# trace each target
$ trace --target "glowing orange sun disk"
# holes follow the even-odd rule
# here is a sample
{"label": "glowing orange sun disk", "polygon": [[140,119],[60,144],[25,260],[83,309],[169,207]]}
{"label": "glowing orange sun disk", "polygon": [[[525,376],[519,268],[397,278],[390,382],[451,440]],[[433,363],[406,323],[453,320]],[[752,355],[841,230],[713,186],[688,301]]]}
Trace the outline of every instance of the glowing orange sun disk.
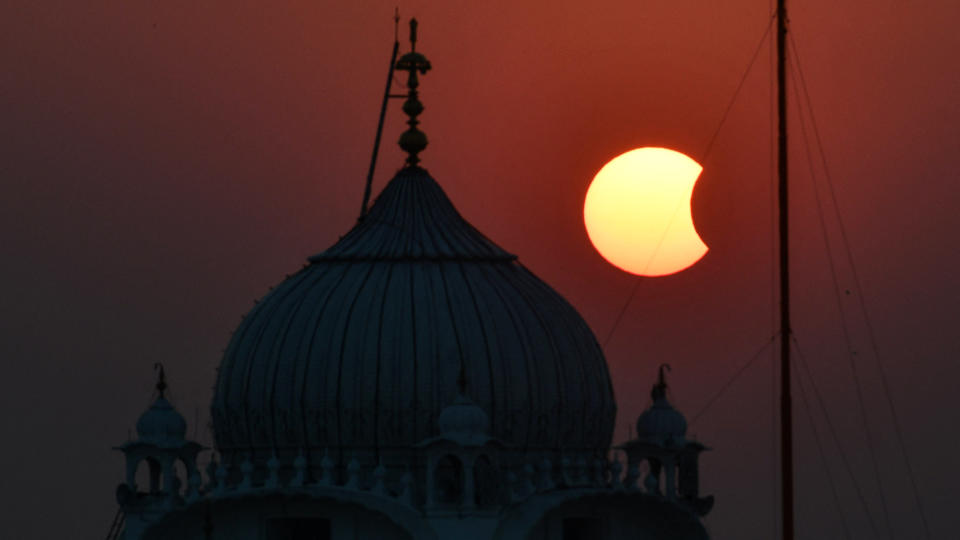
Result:
{"label": "glowing orange sun disk", "polygon": [[703,169],[696,161],[682,153],[664,148],[645,147],[629,151],[612,159],[597,173],[588,189],[584,205],[584,220],[588,235],[595,248],[608,262],[625,271],[641,276],[664,276],[684,270],[700,260],[709,249],[695,230],[690,205],[694,186]]}

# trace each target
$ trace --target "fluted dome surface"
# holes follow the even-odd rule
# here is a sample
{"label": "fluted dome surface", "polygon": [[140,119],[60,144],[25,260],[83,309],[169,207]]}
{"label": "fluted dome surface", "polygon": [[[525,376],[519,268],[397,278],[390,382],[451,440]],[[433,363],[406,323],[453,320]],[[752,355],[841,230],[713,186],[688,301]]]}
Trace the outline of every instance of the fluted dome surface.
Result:
{"label": "fluted dome surface", "polygon": [[408,166],[388,184],[366,218],[328,250],[309,259],[311,263],[276,287],[247,315],[234,334],[219,369],[212,409],[217,446],[226,454],[262,449],[391,448],[410,446],[437,434],[438,415],[457,395],[457,378],[461,363],[471,399],[488,414],[490,435],[521,448],[607,448],[611,439],[615,409],[607,365],[594,336],[573,306],[462,218],[433,179],[422,169]]}

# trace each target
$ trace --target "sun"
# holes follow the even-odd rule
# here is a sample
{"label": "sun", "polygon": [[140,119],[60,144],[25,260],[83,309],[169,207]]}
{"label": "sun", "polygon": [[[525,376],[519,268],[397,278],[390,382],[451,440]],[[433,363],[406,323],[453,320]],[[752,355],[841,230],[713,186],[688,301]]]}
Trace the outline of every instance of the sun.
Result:
{"label": "sun", "polygon": [[665,148],[645,147],[629,151],[610,160],[595,176],[587,192],[584,205],[584,221],[589,238],[596,249],[608,262],[629,273],[650,277],[674,274],[691,266],[701,259],[709,249],[699,236],[694,226],[690,204],[694,186],[703,169],[699,163],[682,153]]}

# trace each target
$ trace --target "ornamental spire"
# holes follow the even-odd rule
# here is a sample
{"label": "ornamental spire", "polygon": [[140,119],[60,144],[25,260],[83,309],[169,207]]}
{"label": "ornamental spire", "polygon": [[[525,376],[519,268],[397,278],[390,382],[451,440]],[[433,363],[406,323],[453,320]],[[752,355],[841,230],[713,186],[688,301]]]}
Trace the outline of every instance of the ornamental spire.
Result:
{"label": "ornamental spire", "polygon": [[163,366],[159,361],[154,364],[154,370],[158,372],[158,377],[156,387],[159,393],[159,398],[165,398],[165,391],[167,387],[167,384],[165,380],[165,374]]}
{"label": "ornamental spire", "polygon": [[658,371],[658,382],[652,387],[651,396],[655,402],[665,398],[667,385],[665,378],[665,371],[670,372],[671,368],[669,364],[664,363],[659,366]]}
{"label": "ornamental spire", "polygon": [[417,128],[419,122],[417,118],[425,108],[418,98],[419,74],[424,74],[431,69],[431,64],[424,56],[415,50],[417,34],[417,22],[415,18],[410,20],[410,31],[411,51],[400,58],[395,65],[396,69],[409,72],[407,84],[408,89],[407,98],[403,105],[403,110],[410,118],[407,123],[410,127],[401,136],[399,140],[400,147],[409,154],[406,160],[408,167],[416,167],[420,160],[418,154],[425,149],[428,143],[426,135]]}

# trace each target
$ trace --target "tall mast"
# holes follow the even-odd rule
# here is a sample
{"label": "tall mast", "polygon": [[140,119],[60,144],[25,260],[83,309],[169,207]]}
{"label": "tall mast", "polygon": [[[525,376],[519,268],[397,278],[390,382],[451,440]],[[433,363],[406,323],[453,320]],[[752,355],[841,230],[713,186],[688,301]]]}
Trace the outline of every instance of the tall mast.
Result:
{"label": "tall mast", "polygon": [[777,80],[778,102],[778,190],[779,224],[780,328],[781,356],[780,368],[781,396],[780,418],[781,434],[781,489],[783,540],[793,540],[794,536],[792,404],[791,397],[791,374],[790,351],[791,345],[789,259],[788,168],[786,85],[786,43],[787,23],[786,0],[777,0]]}

